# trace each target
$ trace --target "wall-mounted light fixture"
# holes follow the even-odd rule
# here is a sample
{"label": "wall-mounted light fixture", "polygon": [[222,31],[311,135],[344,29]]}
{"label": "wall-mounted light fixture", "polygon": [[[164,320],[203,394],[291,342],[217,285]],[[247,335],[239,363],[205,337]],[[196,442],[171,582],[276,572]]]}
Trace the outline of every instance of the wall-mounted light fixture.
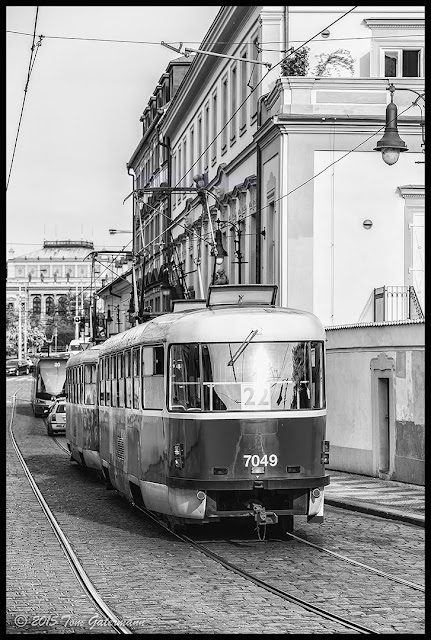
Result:
{"label": "wall-mounted light fixture", "polygon": [[371,229],[373,225],[373,222],[371,220],[367,219],[363,221],[363,227],[367,230]]}

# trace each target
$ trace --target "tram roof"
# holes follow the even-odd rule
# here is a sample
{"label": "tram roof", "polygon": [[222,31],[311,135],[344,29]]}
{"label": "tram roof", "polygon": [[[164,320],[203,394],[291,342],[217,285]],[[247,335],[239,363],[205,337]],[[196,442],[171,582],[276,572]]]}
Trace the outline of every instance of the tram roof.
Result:
{"label": "tram roof", "polygon": [[171,313],[162,315],[110,338],[100,345],[100,356],[142,343],[155,342],[183,343],[198,342],[243,342],[252,330],[258,329],[258,334],[253,338],[253,342],[325,340],[325,328],[314,314],[300,310],[269,306],[250,307],[222,306]]}
{"label": "tram roof", "polygon": [[90,363],[97,362],[99,355],[101,345],[94,345],[94,346],[70,355],[66,368],[86,363]]}

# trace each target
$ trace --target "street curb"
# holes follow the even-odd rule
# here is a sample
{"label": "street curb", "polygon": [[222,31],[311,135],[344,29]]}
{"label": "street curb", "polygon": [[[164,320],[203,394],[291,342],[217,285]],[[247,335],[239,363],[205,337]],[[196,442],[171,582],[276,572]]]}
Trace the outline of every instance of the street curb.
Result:
{"label": "street curb", "polygon": [[425,528],[425,516],[409,514],[394,510],[389,510],[382,507],[377,507],[369,503],[359,503],[354,501],[346,502],[341,500],[325,497],[325,504],[345,509],[364,513],[388,519],[391,519],[405,522]]}

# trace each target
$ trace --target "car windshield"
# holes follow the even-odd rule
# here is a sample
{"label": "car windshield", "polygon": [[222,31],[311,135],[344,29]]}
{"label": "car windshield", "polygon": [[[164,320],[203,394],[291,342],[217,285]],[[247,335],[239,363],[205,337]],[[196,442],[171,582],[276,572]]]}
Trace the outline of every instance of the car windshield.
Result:
{"label": "car windshield", "polygon": [[64,413],[66,412],[66,408],[64,403],[57,405],[56,413]]}
{"label": "car windshield", "polygon": [[8,360],[6,364],[9,366],[12,365],[18,365],[18,362],[20,362],[16,359],[11,359],[13,360]]}

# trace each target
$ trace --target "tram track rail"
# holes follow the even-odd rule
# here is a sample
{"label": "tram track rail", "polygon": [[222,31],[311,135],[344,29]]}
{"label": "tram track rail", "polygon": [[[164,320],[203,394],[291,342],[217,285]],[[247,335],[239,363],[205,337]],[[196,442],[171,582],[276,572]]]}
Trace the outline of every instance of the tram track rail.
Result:
{"label": "tram track rail", "polygon": [[[140,506],[133,505],[139,510],[181,541],[193,547],[215,562],[261,588],[279,597],[308,611],[358,633],[366,634],[379,633],[374,630],[327,611],[321,607],[306,601],[269,584],[219,555],[204,546],[202,541],[197,542],[188,536],[174,532],[171,528],[153,514]],[[424,591],[423,587],[374,568],[310,542],[293,534],[286,533],[293,539],[310,546],[321,552],[329,554],[340,560],[347,562],[413,589]],[[70,450],[55,436],[51,439],[66,455],[70,455]],[[133,631],[116,630],[114,623],[111,627],[119,633],[133,633]],[[236,544],[232,541],[225,540],[230,544]]]}
{"label": "tram track rail", "polygon": [[81,586],[96,608],[109,624],[110,628],[120,634],[133,634],[133,631],[129,629],[103,600],[97,591],[72,548],[70,543],[46,502],[33,477],[23,457],[13,432],[13,426],[18,390],[12,396],[11,414],[8,428],[9,434],[14,450],[32,490],[60,545],[70,565],[72,571]]}
{"label": "tram track rail", "polygon": [[205,546],[183,534],[176,533],[162,521],[147,510],[137,505],[133,505],[139,510],[177,538],[196,549],[207,557],[250,582],[275,595],[290,603],[297,605],[306,610],[328,620],[339,624],[344,627],[362,634],[379,634],[376,631],[337,615],[329,612],[300,598],[292,595],[266,582],[226,560],[221,556],[209,550]]}
{"label": "tram track rail", "polygon": [[[132,505],[171,534],[199,551],[209,558],[252,583],[281,598],[329,620],[338,623],[351,630],[364,634],[372,634],[377,632],[366,627],[329,612],[320,607],[288,593],[264,581],[227,560],[218,554],[205,547],[203,543],[192,539],[188,536],[175,532],[162,520],[144,508],[134,504]],[[421,585],[413,583],[378,569],[337,553],[326,548],[315,544],[291,533],[285,534],[300,543],[306,544],[320,552],[328,554],[343,562],[351,564],[388,580],[401,584],[406,587],[419,591],[424,592],[425,588]],[[54,441],[61,450],[67,455],[71,452],[54,436]],[[228,544],[233,544],[231,540],[226,540]]]}

